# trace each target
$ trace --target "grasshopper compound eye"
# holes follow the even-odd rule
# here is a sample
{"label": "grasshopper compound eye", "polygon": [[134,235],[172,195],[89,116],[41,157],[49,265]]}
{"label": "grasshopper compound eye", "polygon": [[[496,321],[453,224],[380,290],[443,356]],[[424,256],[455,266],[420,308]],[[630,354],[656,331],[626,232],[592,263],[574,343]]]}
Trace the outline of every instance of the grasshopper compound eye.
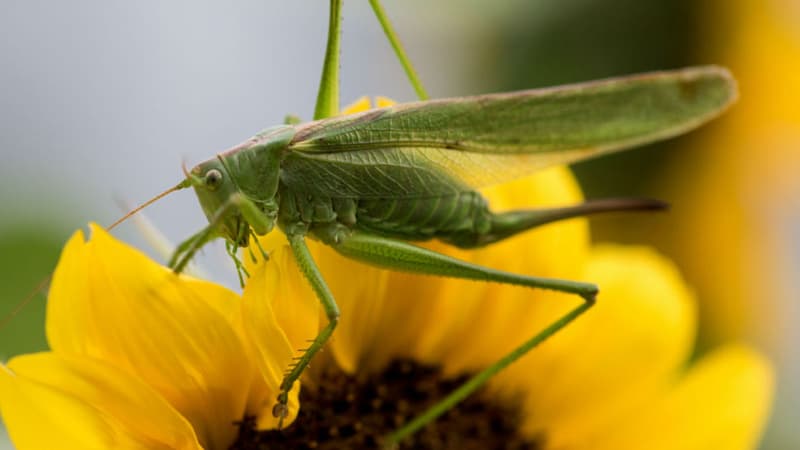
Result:
{"label": "grasshopper compound eye", "polygon": [[206,173],[204,182],[206,187],[212,191],[217,189],[221,185],[223,176],[219,170],[215,169],[211,169]]}

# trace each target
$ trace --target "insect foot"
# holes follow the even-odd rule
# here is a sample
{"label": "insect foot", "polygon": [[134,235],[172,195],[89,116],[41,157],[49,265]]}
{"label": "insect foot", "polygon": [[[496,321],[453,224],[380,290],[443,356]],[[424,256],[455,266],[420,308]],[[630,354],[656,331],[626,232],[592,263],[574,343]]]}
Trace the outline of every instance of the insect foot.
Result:
{"label": "insect foot", "polygon": [[[279,419],[277,428],[282,430],[283,421],[288,415],[288,406],[286,405],[285,398],[283,393],[279,397],[279,402],[274,405],[272,411],[273,417],[277,418]],[[280,402],[282,397],[284,398],[284,402]]]}

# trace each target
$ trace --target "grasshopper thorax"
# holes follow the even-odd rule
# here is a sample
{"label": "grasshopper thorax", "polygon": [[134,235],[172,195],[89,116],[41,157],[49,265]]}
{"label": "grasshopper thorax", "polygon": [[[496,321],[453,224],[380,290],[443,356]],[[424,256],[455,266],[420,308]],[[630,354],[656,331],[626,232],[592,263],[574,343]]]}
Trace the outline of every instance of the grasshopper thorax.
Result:
{"label": "grasshopper thorax", "polygon": [[[278,203],[276,198],[280,175],[280,160],[294,135],[294,126],[280,126],[265,130],[237,146],[195,166],[188,175],[203,210],[210,223],[216,224],[218,234],[242,247],[247,246],[251,228],[257,235],[265,234],[273,228],[277,215]],[[253,218],[253,214],[257,214],[257,223],[248,221],[247,217]],[[247,206],[245,215],[243,203]]]}

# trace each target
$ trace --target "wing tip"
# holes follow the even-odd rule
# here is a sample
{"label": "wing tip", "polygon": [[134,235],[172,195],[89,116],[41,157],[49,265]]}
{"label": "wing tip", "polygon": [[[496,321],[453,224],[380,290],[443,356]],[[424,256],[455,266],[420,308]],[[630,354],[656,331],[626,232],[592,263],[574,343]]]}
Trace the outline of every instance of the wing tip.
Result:
{"label": "wing tip", "polygon": [[696,83],[700,82],[715,83],[720,87],[720,102],[718,112],[720,113],[738,101],[739,97],[739,92],[738,83],[732,72],[725,66],[713,65],[694,66],[683,69],[684,79],[688,83]]}

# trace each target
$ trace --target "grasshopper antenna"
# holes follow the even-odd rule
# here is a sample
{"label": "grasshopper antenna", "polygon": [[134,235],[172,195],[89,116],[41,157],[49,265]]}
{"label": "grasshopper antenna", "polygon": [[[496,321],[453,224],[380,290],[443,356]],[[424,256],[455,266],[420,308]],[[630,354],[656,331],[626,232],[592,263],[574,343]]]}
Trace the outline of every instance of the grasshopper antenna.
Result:
{"label": "grasshopper antenna", "polygon": [[[122,217],[106,228],[107,231],[110,231],[123,222],[140,211],[171,193],[191,186],[191,178],[188,177],[177,185],[159,194],[142,204],[127,213]],[[186,172],[185,167],[183,172]]]}
{"label": "grasshopper antenna", "polygon": [[50,274],[38,284],[32,292],[26,296],[26,298],[17,304],[14,309],[4,316],[0,322],[0,330],[4,329],[7,324],[23,310],[32,299],[48,285],[52,279],[52,274]]}
{"label": "grasshopper antenna", "polygon": [[[37,285],[31,293],[23,300],[16,305],[10,312],[0,319],[0,330],[4,329],[6,325],[24,309],[41,291],[45,289],[52,279],[52,272]],[[129,212],[105,229],[109,231],[143,209],[171,193],[192,186],[191,177],[187,175],[187,178],[177,185],[157,195]],[[184,173],[188,174],[184,166]]]}

